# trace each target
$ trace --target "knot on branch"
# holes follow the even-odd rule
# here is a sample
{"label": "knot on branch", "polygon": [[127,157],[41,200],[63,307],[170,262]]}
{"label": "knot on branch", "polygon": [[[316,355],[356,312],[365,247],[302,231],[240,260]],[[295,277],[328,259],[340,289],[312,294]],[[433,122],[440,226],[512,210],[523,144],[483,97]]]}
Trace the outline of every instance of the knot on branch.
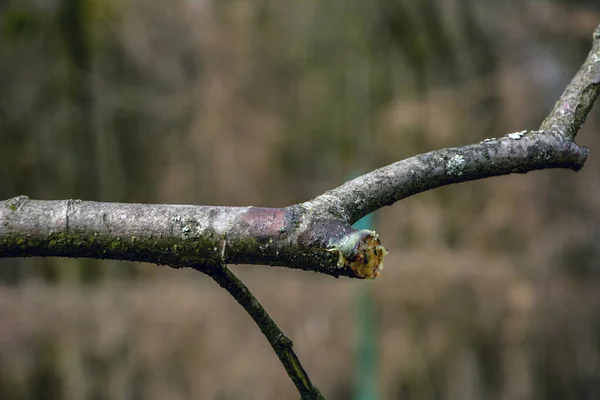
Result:
{"label": "knot on branch", "polygon": [[346,267],[351,269],[356,277],[362,279],[373,279],[380,275],[383,268],[383,262],[384,258],[388,253],[384,246],[382,245],[376,232],[368,230],[360,230],[349,233],[330,243],[328,251],[337,253],[338,257],[338,267],[342,268]]}

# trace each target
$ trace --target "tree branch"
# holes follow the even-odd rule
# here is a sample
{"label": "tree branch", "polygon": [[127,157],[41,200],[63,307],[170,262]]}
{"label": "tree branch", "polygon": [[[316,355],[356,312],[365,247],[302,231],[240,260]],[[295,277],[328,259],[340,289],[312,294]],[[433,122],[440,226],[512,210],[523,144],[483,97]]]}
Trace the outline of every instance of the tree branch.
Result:
{"label": "tree branch", "polygon": [[307,202],[281,209],[272,208],[126,204],[87,202],[77,200],[55,201],[37,201],[21,196],[0,203],[0,257],[55,256],[105,258],[165,264],[178,268],[200,264],[206,266],[243,263],[293,267],[338,276],[342,275],[360,278],[373,278],[379,275],[386,252],[375,232],[354,230],[350,225],[362,217],[380,208],[417,193],[444,185],[512,173],[522,173],[545,168],[568,168],[576,171],[582,168],[588,153],[586,148],[578,146],[573,140],[598,95],[600,78],[600,27],[595,30],[592,49],[583,65],[539,130],[519,132],[462,147],[437,150],[404,160],[379,169],[348,182]]}
{"label": "tree branch", "polygon": [[579,147],[573,140],[582,126],[600,91],[600,26],[594,31],[592,48],[581,68],[567,87],[551,112],[537,131],[525,131],[509,134],[502,138],[487,139],[480,143],[461,147],[437,150],[400,161],[358,177],[305,203],[306,207],[320,209],[341,217],[350,224],[384,206],[388,206],[400,200],[427,190],[450,184],[514,173],[525,173],[535,170],[550,168],[565,168],[577,171],[582,168],[589,151],[584,147]]}
{"label": "tree branch", "polygon": [[292,345],[244,285],[223,265],[242,263],[293,267],[320,272],[334,276],[344,275],[359,278],[373,278],[379,275],[386,252],[375,232],[353,229],[350,225],[369,213],[407,197],[440,186],[494,176],[551,168],[581,169],[589,152],[573,141],[598,95],[600,83],[600,25],[594,33],[592,51],[539,130],[519,132],[462,147],[432,151],[384,167],[350,181],[307,202],[281,209],[272,208],[126,204],[89,202],[80,200],[38,201],[22,196],[0,202],[0,257],[52,256],[105,258],[147,262],[175,267],[192,267],[209,275],[235,298],[253,318],[267,338],[304,398],[321,398],[320,393],[311,383],[292,350]]}
{"label": "tree branch", "polygon": [[389,206],[402,199],[431,189],[451,184],[514,173],[526,173],[530,171],[551,168],[565,168],[577,171],[582,168],[588,154],[588,150],[552,131],[523,131],[510,134],[502,138],[487,139],[480,143],[454,148],[441,149],[406,159],[365,174],[319,196],[303,205],[310,208],[324,209],[352,224],[361,218],[385,206]]}
{"label": "tree branch", "polygon": [[289,376],[294,383],[300,394],[303,399],[323,399],[323,397],[317,388],[313,385],[292,348],[293,342],[285,336],[251,292],[227,267],[223,265],[205,270],[201,269],[221,286],[231,294],[234,298],[246,311],[253,319],[267,339],[283,365]]}
{"label": "tree branch", "polygon": [[336,217],[319,215],[303,207],[291,206],[283,209],[247,207],[224,207],[109,203],[91,202],[78,200],[52,201],[31,200],[24,195],[0,203],[0,257],[56,256],[61,257],[85,257],[146,262],[178,268],[204,265],[208,269],[224,264],[259,264],[290,267],[314,271],[336,276],[342,275],[368,279],[378,274],[385,251],[375,233],[367,230],[357,231]]}
{"label": "tree branch", "polygon": [[540,129],[557,132],[567,139],[574,139],[578,131],[582,126],[598,95],[600,82],[600,25],[594,30],[592,48],[584,63],[571,82],[567,87],[551,112],[543,122]]}

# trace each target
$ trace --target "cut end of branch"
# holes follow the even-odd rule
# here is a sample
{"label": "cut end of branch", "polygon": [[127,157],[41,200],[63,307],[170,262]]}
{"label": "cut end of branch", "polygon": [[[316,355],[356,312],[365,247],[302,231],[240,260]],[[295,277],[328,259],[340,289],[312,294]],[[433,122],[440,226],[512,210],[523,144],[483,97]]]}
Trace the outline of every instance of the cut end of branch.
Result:
{"label": "cut end of branch", "polygon": [[388,252],[381,243],[378,236],[374,231],[366,230],[360,230],[348,234],[344,236],[338,241],[330,245],[329,251],[338,253],[339,258],[337,266],[341,268],[345,267],[351,269],[355,277],[361,279],[374,279],[380,275],[383,268],[383,261]]}

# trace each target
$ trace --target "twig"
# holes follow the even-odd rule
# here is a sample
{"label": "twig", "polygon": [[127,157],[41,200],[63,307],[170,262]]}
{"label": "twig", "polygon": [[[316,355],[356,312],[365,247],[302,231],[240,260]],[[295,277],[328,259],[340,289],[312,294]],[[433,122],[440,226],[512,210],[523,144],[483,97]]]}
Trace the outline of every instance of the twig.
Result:
{"label": "twig", "polygon": [[303,399],[324,399],[319,390],[313,385],[292,348],[293,342],[288,338],[284,334],[249,290],[225,265],[207,269],[203,267],[199,269],[208,275],[233,296],[236,301],[240,304],[253,319],[267,339],[283,365],[287,373],[297,388]]}

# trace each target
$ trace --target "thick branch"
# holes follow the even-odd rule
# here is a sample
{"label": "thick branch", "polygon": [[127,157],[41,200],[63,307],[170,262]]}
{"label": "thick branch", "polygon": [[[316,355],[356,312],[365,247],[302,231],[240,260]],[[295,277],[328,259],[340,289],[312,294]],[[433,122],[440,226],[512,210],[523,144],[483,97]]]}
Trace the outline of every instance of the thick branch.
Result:
{"label": "thick branch", "polygon": [[343,275],[369,279],[378,274],[385,251],[375,233],[368,231],[358,231],[336,218],[318,216],[302,207],[292,206],[284,209],[245,207],[229,207],[104,203],[75,200],[57,201],[39,201],[20,196],[0,203],[0,257],[57,256],[139,261],[175,267],[211,266],[225,264],[259,264],[289,267],[315,271],[335,276]]}
{"label": "thick branch", "polygon": [[600,90],[600,26],[595,32],[592,50],[581,68],[538,131],[524,131],[462,147],[438,150],[394,163],[348,182],[305,203],[281,209],[103,203],[75,201],[34,201],[22,196],[0,203],[0,257],[54,256],[107,258],[165,264],[175,267],[245,263],[292,267],[316,271],[335,276],[345,275],[361,278],[372,278],[378,275],[385,252],[375,232],[354,230],[350,225],[362,217],[380,208],[417,193],[444,185],[512,173],[522,173],[545,168],[568,168],[576,171],[582,168],[587,156],[587,149],[579,146],[572,140],[585,119]]}
{"label": "thick branch", "polygon": [[218,266],[204,271],[203,271],[213,278],[219,285],[228,291],[253,319],[267,339],[294,383],[303,399],[323,399],[323,397],[317,388],[313,385],[292,348],[293,342],[288,338],[283,333],[246,286],[225,266]]}

